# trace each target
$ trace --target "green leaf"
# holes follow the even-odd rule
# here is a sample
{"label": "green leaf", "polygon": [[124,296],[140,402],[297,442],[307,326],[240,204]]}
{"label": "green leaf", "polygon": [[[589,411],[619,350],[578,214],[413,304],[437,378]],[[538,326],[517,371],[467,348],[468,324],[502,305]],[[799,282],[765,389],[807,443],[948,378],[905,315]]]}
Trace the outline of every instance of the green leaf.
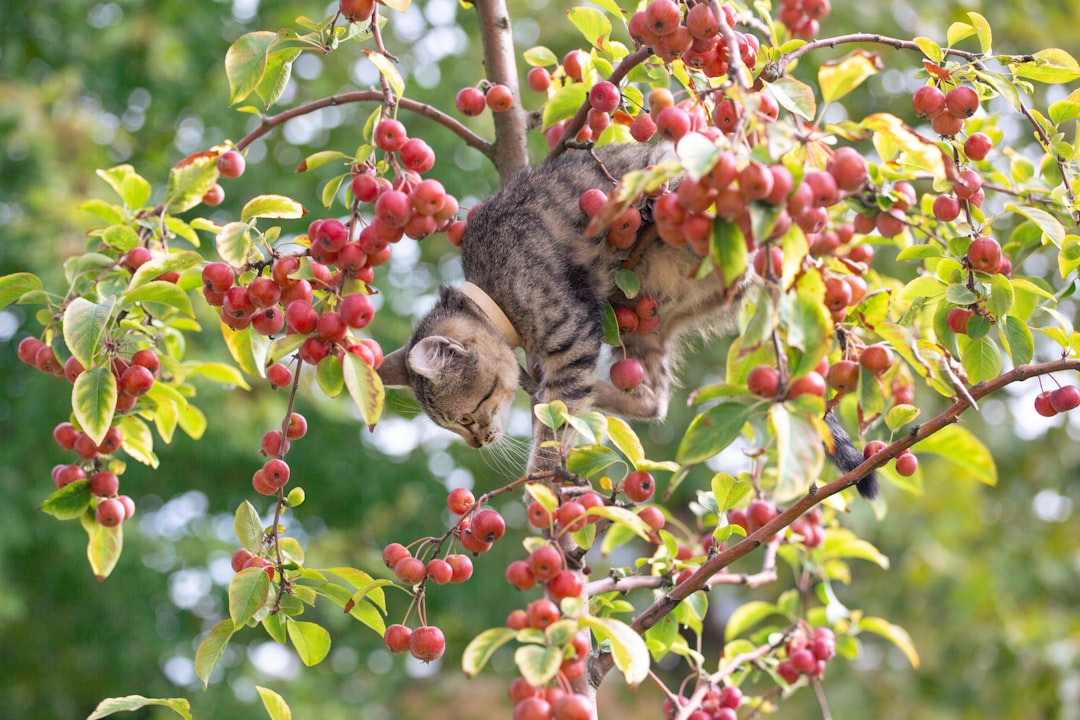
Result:
{"label": "green leaf", "polygon": [[571,452],[568,458],[567,465],[569,471],[582,476],[591,478],[596,476],[611,466],[621,462],[621,458],[611,449],[601,445],[577,445]]}
{"label": "green leaf", "polygon": [[237,387],[247,390],[251,389],[242,372],[232,365],[220,362],[195,362],[193,363],[185,363],[184,366],[190,376],[197,376],[206,378],[229,387]]}
{"label": "green leaf", "polygon": [[31,273],[23,272],[0,276],[0,310],[15,302],[28,293],[42,290],[43,285],[40,279]]}
{"label": "green leaf", "polygon": [[190,317],[195,317],[189,296],[174,283],[163,281],[153,281],[130,290],[122,295],[119,300],[120,307],[125,308],[140,303],[157,303],[171,307]]}
{"label": "green leaf", "polygon": [[139,245],[141,241],[138,235],[130,226],[122,224],[115,224],[103,229],[100,233],[100,239],[107,245],[122,252],[126,252]]}
{"label": "green leaf", "polygon": [[[297,48],[285,48],[271,51],[268,55],[261,79],[254,90],[263,104],[264,108],[268,108],[280,99],[291,77],[292,64],[300,54],[301,50]],[[282,30],[278,34],[279,42],[287,37],[286,32],[295,38],[295,32]]]}
{"label": "green leaf", "polygon": [[149,706],[162,706],[170,709],[186,720],[192,720],[189,700],[181,698],[170,698],[166,699],[148,698],[138,695],[103,699],[86,720],[98,720],[118,712],[131,712]]}
{"label": "green leaf", "polygon": [[942,257],[944,253],[941,247],[935,244],[923,244],[919,245],[912,245],[901,250],[896,257],[897,261],[918,260]]}
{"label": "green leaf", "polygon": [[98,304],[93,303],[81,297],[77,297],[69,303],[64,312],[63,325],[64,339],[68,349],[85,368],[92,368],[101,350],[116,304],[115,300],[110,299]]}
{"label": "green leaf", "polygon": [[87,556],[92,570],[96,578],[100,581],[105,580],[116,566],[122,552],[123,542],[123,534],[122,525],[111,527],[106,527],[97,522],[89,508],[80,518],[81,523],[88,536]]}
{"label": "green leaf", "polygon": [[230,618],[234,626],[239,628],[245,624],[265,605],[269,596],[270,586],[270,580],[266,571],[260,567],[250,567],[242,570],[233,577],[229,585],[229,608]]}
{"label": "green leaf", "polygon": [[1080,90],[1074,90],[1065,100],[1060,100],[1050,104],[1048,111],[1049,116],[1052,122],[1056,125],[1066,122],[1080,116]]}
{"label": "green leaf", "polygon": [[316,368],[316,377],[318,385],[327,396],[333,398],[338,396],[344,388],[344,375],[340,359],[333,355],[328,355],[319,362]]}
{"label": "green leaf", "polygon": [[230,88],[230,105],[240,102],[253,92],[262,80],[266,68],[269,51],[277,37],[276,33],[269,31],[257,31],[242,35],[230,46],[226,54],[225,66]]}
{"label": "green leaf", "polygon": [[948,47],[952,47],[962,40],[975,34],[976,30],[972,25],[960,22],[953,22],[947,30],[946,38]]}
{"label": "green leaf", "polygon": [[91,495],[89,489],[89,480],[84,479],[73,482],[55,491],[43,502],[40,509],[45,512],[60,520],[66,520],[78,518],[89,508],[91,501]]}
{"label": "green leaf", "polygon": [[173,272],[182,273],[190,268],[201,264],[203,260],[199,253],[192,251],[182,251],[155,258],[141,266],[133,276],[129,284],[129,289],[154,281],[160,275],[167,272]]}
{"label": "green leaf", "polygon": [[940,63],[944,57],[944,53],[940,45],[932,39],[920,36],[913,38],[913,41],[928,59],[935,63]]}
{"label": "green leaf", "polygon": [[523,54],[523,58],[528,65],[535,67],[547,67],[559,64],[559,58],[553,51],[544,46],[536,46],[527,50]]}
{"label": "green leaf", "polygon": [[747,480],[737,479],[726,473],[718,473],[713,476],[710,486],[717,505],[717,512],[722,513],[734,507],[753,490],[752,484]]}
{"label": "green leaf", "polygon": [[221,658],[228,643],[236,630],[231,620],[225,619],[216,624],[201,641],[196,651],[194,662],[197,676],[202,680],[204,689],[207,687],[211,673]]}
{"label": "green leaf", "polygon": [[809,121],[813,120],[817,113],[816,102],[813,89],[806,84],[794,78],[788,76],[784,76],[771,83],[764,83],[779,105],[790,112]]}
{"label": "green leaf", "polygon": [[402,76],[392,61],[386,56],[381,53],[365,49],[361,49],[365,56],[373,63],[380,73],[390,86],[395,95],[399,97],[404,94],[405,84]]}
{"label": "green leaf", "polygon": [[962,283],[952,283],[946,288],[945,297],[946,301],[955,305],[969,305],[976,302],[980,296]]}
{"label": "green leaf", "polygon": [[799,377],[814,369],[828,352],[829,346],[825,339],[832,333],[833,324],[823,303],[824,285],[820,275],[816,273],[807,273],[799,279],[795,295],[785,294],[781,302],[781,318],[786,321],[788,329],[787,343],[802,353],[797,362],[791,366],[792,377]]}
{"label": "green leaf", "polygon": [[271,720],[292,720],[292,715],[291,710],[282,696],[272,690],[257,685],[256,689]]}
{"label": "green leaf", "polygon": [[917,407],[905,404],[899,404],[892,407],[886,414],[885,418],[886,424],[890,430],[895,431],[915,420],[921,412]]}
{"label": "green leaf", "polygon": [[876,617],[861,617],[856,624],[862,629],[879,635],[890,641],[900,649],[909,661],[914,669],[918,669],[920,664],[919,657],[915,645],[907,631],[897,625],[893,624],[882,618]]}
{"label": "green leaf", "polygon": [[228,264],[235,268],[243,267],[253,246],[250,224],[245,222],[231,222],[221,227],[215,238],[215,246],[220,257]]}
{"label": "green leaf", "polygon": [[234,531],[242,547],[255,554],[259,553],[262,548],[264,533],[263,526],[259,514],[251,503],[245,499],[238,507],[234,515]]}
{"label": "green leaf", "polygon": [[980,45],[981,52],[988,55],[992,49],[992,31],[989,23],[984,16],[976,12],[968,12],[967,14],[976,32]]}
{"label": "green leaf", "polygon": [[591,507],[587,514],[591,516],[603,517],[617,524],[624,526],[642,539],[649,540],[653,534],[649,525],[636,513],[626,509],[610,505]]}
{"label": "green leaf", "polygon": [[627,459],[635,468],[639,462],[645,459],[645,455],[642,443],[630,425],[620,418],[610,416],[607,418],[608,424],[608,434],[613,444]]}
{"label": "green leaf", "polygon": [[565,422],[565,417],[567,410],[566,404],[558,399],[549,403],[539,403],[534,406],[533,411],[535,417],[545,426],[554,430],[560,428]]}
{"label": "green leaf", "polygon": [[247,373],[254,376],[259,376],[263,365],[256,356],[255,337],[256,333],[249,327],[239,331],[233,330],[221,322],[220,327],[223,338],[235,362]]}
{"label": "green leaf", "polygon": [[[153,436],[147,424],[141,418],[131,415],[126,415],[119,420],[118,425],[122,432],[124,439],[124,451],[135,460],[156,469],[159,463],[157,456],[153,452]],[[190,405],[181,410],[181,419],[185,410],[195,410]]]}
{"label": "green leaf", "polygon": [[518,632],[508,627],[496,627],[484,631],[471,640],[464,650],[462,658],[462,667],[466,676],[471,678],[478,674],[484,667],[497,650],[515,638]]}
{"label": "green leaf", "polygon": [[1066,230],[1059,220],[1048,212],[1040,208],[1019,206],[1013,203],[1008,203],[1005,208],[1006,211],[1018,213],[1032,221],[1042,230],[1044,243],[1048,241],[1054,244],[1057,248],[1061,248],[1066,236]]}
{"label": "green leaf", "polygon": [[563,660],[562,650],[558,647],[531,645],[526,645],[516,649],[514,657],[515,663],[522,677],[533,687],[542,687],[555,678]]}
{"label": "green leaf", "polygon": [[117,396],[117,384],[114,376],[108,368],[92,367],[79,375],[74,384],[72,395],[72,406],[75,416],[83,430],[96,444],[100,444],[111,426],[114,415]]}
{"label": "green leaf", "polygon": [[1001,354],[995,343],[987,337],[981,337],[967,343],[962,352],[961,362],[970,383],[974,384],[992,379],[1000,374],[1002,366]]}
{"label": "green leaf", "polygon": [[610,303],[605,302],[603,306],[602,326],[603,332],[603,343],[614,346],[620,346],[621,342],[617,319],[613,307]]}
{"label": "green leaf", "polygon": [[1049,84],[1063,84],[1072,82],[1080,77],[1080,65],[1067,51],[1057,48],[1048,48],[1034,53],[1035,61],[1015,64],[1011,67],[1016,76]]}
{"label": "green leaf", "polygon": [[779,608],[774,604],[761,601],[750,601],[736,608],[729,617],[725,627],[725,637],[730,638],[739,637],[751,628],[770,616],[780,614]]}
{"label": "green leaf", "polygon": [[973,434],[965,428],[955,424],[950,425],[920,441],[915,447],[918,453],[930,453],[938,455],[945,467],[940,473],[940,477],[948,477],[951,481],[972,479],[991,486],[996,486],[998,478],[996,466],[992,455],[987,447]]}
{"label": "green leaf", "polygon": [[288,636],[304,665],[310,667],[319,663],[328,655],[331,645],[331,638],[329,632],[316,623],[290,620],[288,624]]}
{"label": "green leaf", "polygon": [[555,91],[549,98],[543,109],[542,116],[542,129],[546,130],[556,123],[573,116],[586,100],[588,91],[583,83],[573,83],[564,86]]}
{"label": "green leaf", "polygon": [[590,45],[602,50],[610,37],[612,28],[610,21],[604,13],[594,8],[582,6],[577,6],[567,11],[567,16],[574,26],[579,30]]}
{"label": "green leaf", "polygon": [[751,412],[750,408],[740,403],[725,402],[708,409],[695,417],[688,428],[680,443],[675,459],[682,465],[699,463],[713,456],[731,444],[739,434]]}
{"label": "green leaf", "polygon": [[841,59],[822,63],[818,73],[818,81],[825,104],[829,104],[849,93],[870,77],[884,69],[884,65],[879,55],[862,49],[857,49]]}
{"label": "green leaf", "polygon": [[877,376],[860,367],[859,372],[859,381],[857,392],[858,404],[863,414],[869,418],[882,412],[884,408],[884,397],[880,381]]}
{"label": "green leaf", "polygon": [[775,434],[778,453],[778,483],[773,495],[778,502],[789,501],[805,493],[808,487],[820,477],[824,463],[824,451],[821,434],[806,416],[791,411],[782,404],[775,404],[770,407],[771,426]]}
{"label": "green leaf", "polygon": [[554,510],[559,504],[559,499],[549,487],[540,483],[527,483],[525,489],[528,494],[550,512]]}
{"label": "green leaf", "polygon": [[616,667],[622,672],[628,684],[634,688],[648,677],[650,666],[650,656],[644,639],[627,624],[614,618],[585,615],[580,618],[581,625],[592,630],[599,640],[608,640]]}
{"label": "green leaf", "polygon": [[634,271],[623,268],[616,271],[614,278],[614,282],[617,288],[619,288],[627,298],[631,299],[637,296],[640,290],[640,279]]}
{"label": "green leaf", "polygon": [[1021,320],[1013,316],[1007,316],[1004,320],[1004,324],[998,323],[999,333],[1014,366],[1022,365],[1031,362],[1034,352],[1033,338],[1029,326]]}
{"label": "green leaf", "polygon": [[299,202],[288,197],[279,195],[259,195],[247,202],[241,212],[241,218],[245,223],[254,218],[297,219],[304,216],[307,212]]}
{"label": "green leaf", "polygon": [[822,561],[834,559],[845,559],[850,558],[866,560],[875,564],[885,570],[889,569],[889,559],[872,544],[854,535],[851,531],[844,528],[831,528],[826,537],[821,552]]}
{"label": "green leaf", "polygon": [[711,256],[716,267],[720,272],[720,280],[725,288],[733,287],[748,268],[746,243],[741,231],[735,223],[713,220],[710,247]]}
{"label": "green leaf", "polygon": [[375,371],[359,357],[351,353],[345,353],[343,357],[343,368],[345,384],[365,423],[371,426],[377,423],[382,411],[385,393],[381,380]]}
{"label": "green leaf", "polygon": [[218,179],[218,172],[216,164],[216,153],[204,152],[189,157],[179,163],[170,170],[165,193],[164,212],[171,215],[182,213],[200,204],[204,195],[211,189]]}

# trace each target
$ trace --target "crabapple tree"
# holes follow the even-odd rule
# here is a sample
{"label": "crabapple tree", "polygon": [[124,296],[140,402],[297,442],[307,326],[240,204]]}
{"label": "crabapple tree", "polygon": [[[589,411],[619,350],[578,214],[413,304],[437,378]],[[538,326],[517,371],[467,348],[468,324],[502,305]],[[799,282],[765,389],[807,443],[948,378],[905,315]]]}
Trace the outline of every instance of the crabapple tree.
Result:
{"label": "crabapple tree", "polygon": [[[1060,48],[996,48],[987,19],[971,11],[939,37],[898,38],[873,34],[830,35],[828,0],[784,0],[777,5],[709,0],[599,0],[566,13],[580,46],[561,56],[543,44],[516,51],[502,0],[464,0],[483,46],[484,70],[469,87],[450,89],[440,107],[414,100],[383,33],[410,0],[343,0],[328,18],[238,36],[224,59],[233,104],[261,119],[247,134],[178,159],[166,179],[153,183],[128,164],[98,171],[113,197],[82,205],[95,218],[83,252],[65,261],[66,287],[50,288],[25,271],[0,277],[0,304],[36,307],[39,327],[19,340],[19,360],[71,387],[71,413],[52,428],[57,463],[41,509],[58,520],[78,519],[87,534],[90,571],[104,580],[120,558],[125,523],[137,510],[122,480],[128,460],[156,467],[155,443],[169,443],[178,431],[197,439],[208,429],[191,383],[199,375],[240,387],[261,382],[289,396],[280,424],[265,431],[246,500],[237,507],[228,612],[199,642],[194,669],[205,684],[235,635],[264,632],[313,666],[328,657],[332,633],[302,615],[307,606],[334,605],[395,652],[433,663],[449,650],[440,622],[438,585],[468,582],[495,542],[522,545],[504,579],[526,594],[505,620],[454,651],[466,676],[479,673],[506,645],[517,675],[506,685],[514,719],[566,720],[604,716],[596,691],[604,683],[657,684],[666,698],[655,713],[682,720],[754,718],[811,686],[819,696],[830,664],[854,658],[868,634],[884,637],[917,666],[918,650],[901,626],[839,602],[830,588],[849,577],[854,560],[887,565],[884,555],[843,525],[856,483],[889,520],[865,478],[876,469],[890,491],[921,485],[920,455],[963,456],[969,476],[993,484],[997,475],[987,446],[955,421],[990,395],[1026,379],[1041,384],[1033,409],[1047,418],[1079,406],[1080,336],[1057,304],[1071,293],[1080,262],[1074,121],[1080,116],[1080,64]],[[670,142],[676,159],[615,178],[566,207],[627,259],[615,280],[626,301],[605,307],[604,332],[616,359],[609,371],[613,386],[632,394],[644,380],[643,360],[628,356],[622,338],[663,327],[665,306],[640,292],[634,263],[647,243],[665,243],[695,255],[698,279],[746,296],[734,341],[709,361],[719,379],[689,393],[696,414],[668,457],[649,457],[634,425],[594,411],[573,417],[559,401],[530,408],[554,436],[559,468],[448,493],[446,526],[433,519],[429,536],[383,538],[383,567],[323,567],[281,523],[284,509],[303,512],[305,469],[289,463],[292,443],[319,441],[293,403],[307,385],[353,406],[363,423],[374,426],[384,411],[380,345],[370,336],[384,266],[401,243],[460,243],[469,215],[451,188],[426,175],[442,160],[411,126],[426,117],[484,156],[505,180],[528,164],[530,137],[547,150],[542,162],[613,143]],[[306,157],[297,171],[336,170],[310,198],[275,193],[275,178],[248,165],[245,150],[292,119],[346,103],[369,108],[350,148],[326,147]],[[277,108],[303,52],[333,60],[359,53],[378,70],[379,84]],[[884,49],[914,58],[920,83],[908,106],[835,121],[827,111],[886,69]],[[728,615],[721,642],[709,636],[708,605],[730,585],[775,589],[771,600],[744,603]],[[187,338],[200,331],[196,309],[209,308],[235,363],[212,362],[188,350]],[[831,476],[829,413],[845,424],[865,459],[853,471]],[[158,703],[187,716],[186,699],[106,698],[92,718]],[[491,501],[509,493],[525,500],[528,532],[511,529]],[[227,222],[209,218],[209,210],[241,185],[252,198]],[[721,470],[712,459],[736,443],[748,462]],[[284,698],[260,687],[270,717],[287,717]],[[1036,256],[1056,270],[1051,279],[1024,274],[1024,264]],[[761,562],[755,573],[731,572],[730,563],[751,554]],[[677,659],[679,671],[657,669],[663,658]],[[794,583],[781,582],[780,565],[792,568]],[[1061,99],[1040,105],[1052,85]]]}

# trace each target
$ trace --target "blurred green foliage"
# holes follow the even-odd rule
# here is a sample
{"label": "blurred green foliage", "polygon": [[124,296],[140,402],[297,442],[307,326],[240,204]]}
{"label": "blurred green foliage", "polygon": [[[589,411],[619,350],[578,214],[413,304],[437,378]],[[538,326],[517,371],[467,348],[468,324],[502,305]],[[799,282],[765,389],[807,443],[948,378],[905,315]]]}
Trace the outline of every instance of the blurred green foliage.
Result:
{"label": "blurred green foliage", "polygon": [[[0,572],[0,708],[7,719],[84,718],[100,698],[131,694],[189,697],[199,718],[261,717],[253,685],[269,685],[286,697],[298,718],[506,717],[505,683],[492,672],[466,683],[456,668],[456,653],[480,630],[500,623],[519,600],[502,578],[513,542],[480,559],[473,582],[433,592],[429,606],[451,641],[441,676],[384,653],[380,637],[330,610],[319,616],[335,635],[330,661],[299,673],[298,661],[253,631],[235,640],[206,693],[197,684],[190,662],[200,635],[221,616],[233,547],[231,512],[250,492],[261,434],[281,420],[285,398],[262,387],[249,392],[203,384],[198,401],[211,422],[205,438],[159,448],[159,471],[133,465],[121,480],[140,508],[119,567],[104,585],[95,582],[85,563],[85,536],[76,523],[58,523],[35,509],[50,491],[49,469],[64,460],[49,431],[67,416],[69,388],[18,363],[13,348],[34,326],[17,306],[0,313]],[[963,419],[995,450],[1002,482],[995,489],[956,482],[929,460],[922,465],[923,496],[887,488],[888,515],[879,521],[864,504],[855,508],[850,523],[892,559],[890,572],[864,565],[841,596],[910,630],[923,662],[915,671],[887,643],[870,641],[856,663],[832,662],[825,688],[834,718],[1080,718],[1080,478],[1079,423],[1059,418],[1050,430],[1029,425],[1034,386],[986,403],[983,416]],[[0,275],[22,269],[56,279],[64,257],[80,250],[89,219],[77,205],[105,191],[93,170],[128,161],[160,188],[169,166],[187,154],[245,134],[257,120],[230,109],[222,60],[229,43],[245,31],[286,26],[299,14],[321,19],[330,6],[292,1],[185,3],[134,0],[19,3],[3,0],[0,11]],[[379,438],[402,453],[384,453],[342,402],[306,395],[301,406],[313,429],[289,454],[309,501],[287,523],[306,537],[309,565],[351,564],[376,573],[381,545],[442,531],[445,487],[472,482],[483,491],[518,472],[525,458],[472,453],[420,417],[410,399],[394,393]],[[1071,2],[1037,3],[835,3],[823,32],[875,31],[898,37],[942,37],[948,22],[975,8],[990,18],[1001,53],[1058,46],[1080,56]],[[472,14],[452,0],[429,0],[392,19],[388,42],[402,60],[412,97],[446,107],[457,88],[475,83],[482,73]],[[320,184],[331,172],[293,173],[303,156],[320,149],[353,149],[368,108],[347,105],[292,124],[252,146],[246,177],[226,186],[225,217],[255,193],[272,192],[298,197],[318,218]],[[432,238],[417,253],[403,252],[376,282],[387,299],[375,335],[388,348],[401,341],[436,284],[457,279],[453,254],[442,238]],[[410,133],[425,137],[441,159],[433,172],[469,206],[495,186],[491,167],[442,128],[408,117]],[[305,57],[281,107],[374,82],[355,47],[325,58]],[[884,110],[907,115],[913,59],[885,50],[891,70],[854,93],[850,113]],[[543,42],[561,55],[576,43],[555,2],[512,3],[519,49]],[[609,717],[658,717],[660,700],[651,688],[629,694],[611,677],[603,689],[621,708]],[[686,385],[722,366],[722,353],[703,351],[693,356]],[[807,690],[782,708],[779,717],[817,717],[813,695]],[[712,594],[717,625],[744,594],[724,588]],[[667,424],[650,431],[658,446],[676,436],[689,415],[675,411]],[[511,525],[525,522],[515,498],[500,502]],[[209,330],[198,340],[225,357]],[[404,596],[393,597],[393,621],[400,620]],[[468,123],[489,133],[483,118]],[[172,717],[145,710],[138,717]]]}

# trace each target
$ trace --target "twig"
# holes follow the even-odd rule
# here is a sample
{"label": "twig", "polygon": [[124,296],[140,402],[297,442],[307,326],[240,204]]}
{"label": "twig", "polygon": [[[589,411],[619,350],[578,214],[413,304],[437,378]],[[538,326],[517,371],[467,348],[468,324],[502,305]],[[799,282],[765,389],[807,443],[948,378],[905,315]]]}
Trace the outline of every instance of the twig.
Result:
{"label": "twig", "polygon": [[495,166],[500,178],[504,182],[529,165],[526,137],[527,129],[527,116],[521,105],[516,61],[509,13],[504,0],[476,0],[475,7],[480,24],[481,45],[487,77],[491,82],[504,85],[510,89],[513,100],[512,106],[505,111],[493,114],[495,137],[492,152],[489,156]]}
{"label": "twig", "polygon": [[[855,485],[859,480],[915,444],[958,420],[959,416],[972,406],[969,399],[959,398],[939,415],[917,427],[884,449],[863,461],[859,466],[834,481],[822,486],[813,485],[805,495],[744,539],[707,560],[692,576],[681,583],[636,616],[630,626],[640,634],[654,625],[694,592],[705,588],[713,575],[766,542],[804,513],[827,498]],[[969,389],[970,399],[976,401],[1012,383],[1055,372],[1080,371],[1080,358],[1062,358],[1058,360],[1039,364],[1019,366],[991,380],[976,384]],[[602,654],[597,657],[589,671],[590,681],[598,684],[614,664],[611,654]]]}
{"label": "twig", "polygon": [[[384,102],[384,95],[380,90],[369,89],[348,92],[326,97],[300,105],[272,116],[263,116],[259,125],[236,143],[237,150],[242,150],[257,139],[267,134],[289,120],[329,107],[358,102]],[[477,150],[490,159],[493,157],[493,145],[474,133],[455,119],[430,105],[406,98],[399,98],[396,105],[409,111],[436,121],[457,135],[469,146]]]}

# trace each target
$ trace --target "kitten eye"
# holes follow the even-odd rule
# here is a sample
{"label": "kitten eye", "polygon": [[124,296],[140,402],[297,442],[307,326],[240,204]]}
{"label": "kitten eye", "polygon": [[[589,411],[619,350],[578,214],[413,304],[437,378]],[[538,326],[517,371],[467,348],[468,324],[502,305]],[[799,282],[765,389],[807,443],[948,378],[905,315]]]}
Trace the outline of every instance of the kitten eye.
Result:
{"label": "kitten eye", "polygon": [[462,416],[459,420],[459,424],[466,427],[472,425],[474,422],[473,416],[467,414]]}

